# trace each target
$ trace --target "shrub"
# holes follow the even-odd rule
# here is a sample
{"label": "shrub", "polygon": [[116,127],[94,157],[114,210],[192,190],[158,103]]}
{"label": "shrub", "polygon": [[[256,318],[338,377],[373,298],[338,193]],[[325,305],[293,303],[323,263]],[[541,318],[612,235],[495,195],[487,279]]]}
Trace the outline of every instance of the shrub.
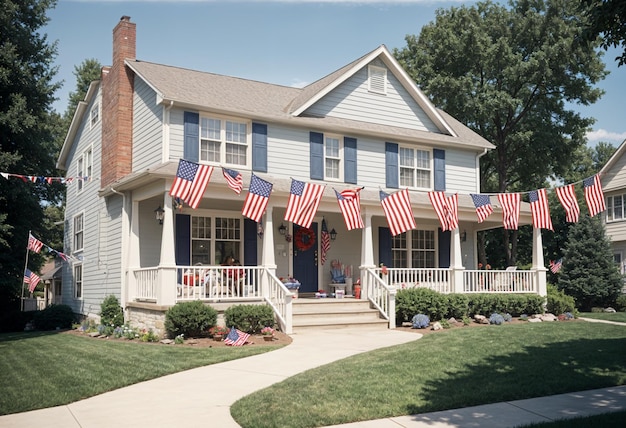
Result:
{"label": "shrub", "polygon": [[469,296],[469,314],[472,316],[477,314],[486,316],[495,313],[508,313],[514,316],[518,316],[524,313],[543,313],[543,308],[544,298],[534,294],[477,294]]}
{"label": "shrub", "polygon": [[504,317],[501,315],[497,313],[494,313],[490,316],[489,320],[490,324],[500,325],[504,323],[505,321]]}
{"label": "shrub", "polygon": [[575,308],[575,301],[573,297],[569,296],[562,290],[558,290],[557,287],[551,284],[548,284],[547,289],[547,311],[553,314],[562,314],[566,312],[573,312]]}
{"label": "shrub", "polygon": [[513,319],[512,318],[511,314],[507,313],[503,314],[502,316],[505,322],[509,322]]}
{"label": "shrub", "polygon": [[217,319],[217,311],[213,308],[204,304],[200,301],[192,301],[188,302],[179,302],[167,311],[165,315],[165,329],[170,337],[175,337],[182,334],[186,337],[198,337],[206,334],[210,327],[216,325]]}
{"label": "shrub", "polygon": [[448,305],[447,313],[446,317],[449,318],[453,317],[457,319],[460,319],[468,315],[469,307],[469,296],[462,294],[449,294],[448,297]]}
{"label": "shrub", "polygon": [[413,316],[420,313],[428,315],[431,319],[442,319],[449,313],[449,300],[447,296],[430,289],[424,288],[414,288],[412,289],[406,289],[398,291],[396,298],[396,319],[398,324],[412,320]]}
{"label": "shrub", "polygon": [[0,312],[0,332],[17,332],[24,331],[26,324],[33,320],[36,311],[32,311],[22,312],[18,310],[12,310],[5,313]]}
{"label": "shrub", "polygon": [[626,312],[626,294],[621,294],[621,295],[617,297],[615,304],[615,309],[620,312]]}
{"label": "shrub", "polygon": [[244,332],[252,334],[258,334],[263,327],[275,325],[274,313],[271,307],[264,305],[234,305],[225,310],[224,314],[226,327],[234,327]]}
{"label": "shrub", "polygon": [[40,311],[37,311],[34,315],[34,323],[36,328],[40,330],[49,330],[70,328],[75,319],[75,317],[70,306],[61,304],[57,305],[53,304]]}
{"label": "shrub", "polygon": [[430,322],[429,317],[426,315],[420,313],[420,314],[415,315],[412,319],[412,327],[414,328],[421,329],[426,328],[429,326]]}
{"label": "shrub", "polygon": [[124,317],[123,312],[118,300],[114,295],[109,295],[111,296],[106,297],[100,306],[101,312],[101,323],[107,326],[118,327],[124,325]]}

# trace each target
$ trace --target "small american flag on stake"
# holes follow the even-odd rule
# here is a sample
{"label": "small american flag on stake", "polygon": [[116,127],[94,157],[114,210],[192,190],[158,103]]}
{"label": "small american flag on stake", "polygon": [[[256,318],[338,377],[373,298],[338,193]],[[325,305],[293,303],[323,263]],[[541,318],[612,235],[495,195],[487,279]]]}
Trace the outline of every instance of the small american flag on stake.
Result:
{"label": "small american flag on stake", "polygon": [[242,346],[247,342],[250,335],[241,331],[237,329],[233,326],[230,330],[227,336],[224,340],[224,343],[231,346]]}

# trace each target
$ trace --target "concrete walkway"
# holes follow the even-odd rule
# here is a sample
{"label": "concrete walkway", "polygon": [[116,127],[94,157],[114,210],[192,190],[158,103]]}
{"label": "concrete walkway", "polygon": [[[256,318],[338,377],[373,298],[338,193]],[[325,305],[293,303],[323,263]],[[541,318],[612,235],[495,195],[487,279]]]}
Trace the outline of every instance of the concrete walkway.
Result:
{"label": "concrete walkway", "polygon": [[[9,415],[0,417],[0,428],[28,428],[32,427],[63,428],[153,427],[210,427],[223,428],[240,427],[230,416],[230,406],[242,397],[304,371],[360,353],[413,341],[421,337],[419,333],[394,330],[357,330],[335,329],[293,334],[293,343],[276,351],[241,359],[190,370],[133,385],[63,406]],[[613,411],[626,410],[626,386],[488,405],[469,408],[341,425],[344,428],[430,428],[511,427],[535,422],[582,416]]]}

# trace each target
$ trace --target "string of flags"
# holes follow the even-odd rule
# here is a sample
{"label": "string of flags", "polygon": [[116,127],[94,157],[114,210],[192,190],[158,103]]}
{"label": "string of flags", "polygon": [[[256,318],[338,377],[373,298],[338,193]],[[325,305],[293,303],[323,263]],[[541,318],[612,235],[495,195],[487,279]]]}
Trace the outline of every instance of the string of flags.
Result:
{"label": "string of flags", "polygon": [[[526,192],[500,193],[496,195],[503,212],[502,222],[505,229],[514,230],[518,229],[522,194],[528,192],[533,226],[537,228],[553,230],[546,188]],[[194,210],[198,205],[210,180],[214,167],[180,159],[176,177],[170,190],[170,195],[178,201],[186,202]],[[290,194],[284,219],[305,228],[309,228],[316,213],[326,186],[322,184],[307,183],[292,178]],[[407,231],[416,227],[408,188],[389,194],[380,190],[380,201],[392,234],[396,235]],[[259,177],[253,173],[242,211],[242,215],[258,223],[260,222],[268,203],[273,184]],[[458,192],[448,197],[443,191],[428,192],[429,199],[444,231],[458,229]],[[338,204],[348,230],[363,228],[363,222],[360,212],[360,194],[362,188],[348,189],[339,192],[333,188]],[[599,174],[582,180],[584,192],[590,215],[594,216],[606,209]],[[556,187],[556,194],[566,213],[566,222],[578,222],[580,209],[577,201],[574,184]],[[470,194],[474,204],[479,224],[485,221],[493,212],[489,194]],[[222,168],[222,172],[227,184],[235,193],[240,194],[243,189],[243,181],[241,173],[232,169]]]}
{"label": "string of flags", "polygon": [[48,251],[56,257],[60,257],[63,261],[81,261],[83,260],[82,256],[75,256],[64,253],[56,250],[50,247],[39,240],[29,233],[29,236],[27,248],[28,251],[32,251],[38,254],[45,247]]}
{"label": "string of flags", "polygon": [[8,180],[11,177],[19,178],[24,182],[40,183],[51,184],[57,182],[67,185],[71,184],[76,181],[77,182],[87,182],[93,179],[89,176],[65,177],[40,176],[17,174],[4,172],[0,172],[1,176]]}

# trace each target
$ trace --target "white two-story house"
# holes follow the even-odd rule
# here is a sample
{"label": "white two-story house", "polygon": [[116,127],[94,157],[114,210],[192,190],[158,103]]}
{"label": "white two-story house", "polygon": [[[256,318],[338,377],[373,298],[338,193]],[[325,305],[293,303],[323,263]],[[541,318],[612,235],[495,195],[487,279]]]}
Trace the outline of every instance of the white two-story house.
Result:
{"label": "white two-story house", "polygon": [[[71,305],[77,314],[98,315],[103,298],[112,294],[118,296],[129,320],[141,312],[160,313],[180,300],[200,299],[209,303],[251,301],[272,305],[284,330],[290,332],[293,295],[279,279],[294,276],[300,283],[299,298],[315,295],[320,289],[332,293],[331,263],[338,260],[348,281],[362,286],[361,300],[370,300],[383,316],[393,317],[393,295],[397,286],[428,286],[443,292],[479,292],[487,289],[476,268],[475,238],[477,230],[502,227],[502,210],[493,197],[494,214],[479,224],[470,193],[479,193],[479,160],[493,145],[432,104],[383,45],[302,89],[225,76],[138,60],[135,52],[136,25],[124,16],[113,30],[113,62],[90,87],[84,101],[79,104],[57,163],[71,176],[90,177],[68,185],[65,226],[65,252],[74,256],[63,272],[63,302]],[[199,206],[195,210],[169,196],[180,159],[216,167]],[[532,271],[490,272],[496,291],[545,293],[545,276],[540,231],[536,229]],[[284,221],[292,180],[326,185],[311,227],[303,233],[298,225]],[[408,188],[416,227],[393,237],[381,205],[380,190],[390,194]],[[259,224],[241,215],[252,173],[273,185],[264,215]],[[431,191],[445,191],[446,195],[458,194],[459,228],[443,232],[427,194]],[[347,230],[335,191],[360,188],[362,229]],[[222,166],[242,173],[244,188],[239,195],[229,187],[222,173]],[[335,234],[322,265],[320,235],[322,221]],[[228,256],[241,261],[241,271],[229,284],[228,269],[221,265]],[[519,224],[531,224],[529,205],[523,202]],[[381,275],[381,262],[390,270]]]}

